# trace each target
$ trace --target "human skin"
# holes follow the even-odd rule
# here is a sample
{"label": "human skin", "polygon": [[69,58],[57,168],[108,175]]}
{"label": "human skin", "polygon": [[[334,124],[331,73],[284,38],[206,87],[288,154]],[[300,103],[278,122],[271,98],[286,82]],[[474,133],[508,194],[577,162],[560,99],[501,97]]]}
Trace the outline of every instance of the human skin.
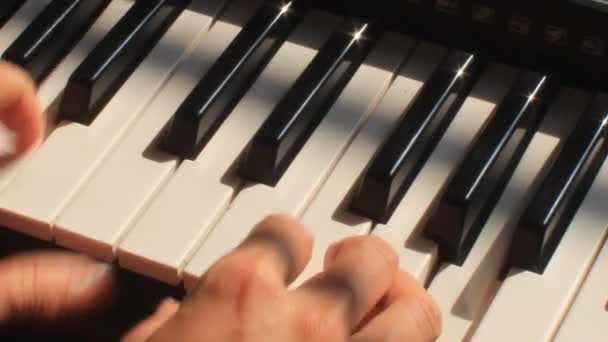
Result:
{"label": "human skin", "polygon": [[[135,327],[124,338],[124,342],[159,341],[309,342],[324,341],[384,342],[401,341],[433,341],[441,332],[441,317],[437,306],[425,290],[411,275],[398,268],[398,256],[384,240],[371,236],[360,236],[338,241],[327,250],[323,270],[295,289],[289,284],[303,271],[312,253],[313,238],[306,228],[295,219],[285,215],[271,215],[255,226],[244,242],[213,265],[181,303],[168,299],[162,302],[155,313]],[[0,260],[0,323],[20,319],[52,322],[66,316],[95,310],[112,291],[112,267],[81,255],[64,252],[41,251],[22,254]],[[45,117],[37,102],[35,87],[28,75],[17,67],[0,61],[0,121],[14,133],[16,145],[13,152],[0,156],[0,168],[15,162],[40,142],[45,128]]]}

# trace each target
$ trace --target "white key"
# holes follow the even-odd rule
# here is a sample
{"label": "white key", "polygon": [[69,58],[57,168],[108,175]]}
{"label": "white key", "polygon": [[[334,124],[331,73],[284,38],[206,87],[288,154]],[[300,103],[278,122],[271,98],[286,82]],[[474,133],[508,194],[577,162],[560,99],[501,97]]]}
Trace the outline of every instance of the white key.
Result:
{"label": "white key", "polygon": [[293,282],[292,286],[297,286],[314,274],[322,271],[323,259],[326,249],[332,243],[352,235],[367,234],[371,228],[372,224],[370,220],[350,215],[346,210],[345,206],[348,202],[350,189],[382,143],[391,132],[398,120],[403,114],[438,64],[446,52],[444,48],[427,43],[421,43],[414,51],[402,68],[387,92],[332,173],[327,181],[304,214],[301,221],[314,236],[314,243],[312,257],[302,274]]}
{"label": "white key", "polygon": [[[598,342],[606,340],[606,329],[608,322],[608,245],[604,241],[604,246],[594,263],[587,277],[583,282],[582,286],[554,339],[555,342],[583,341],[590,342]],[[608,203],[608,194],[605,190],[608,186],[608,170],[604,171],[597,179],[595,189],[588,194],[586,206],[582,206],[577,215],[576,226],[571,226],[574,235],[587,234],[592,233],[593,237],[597,237],[595,230],[605,233],[601,239],[606,240],[606,227],[608,220],[605,210],[599,208],[598,204]],[[595,245],[598,242],[585,239]],[[604,169],[608,169],[608,162],[605,163]]]}
{"label": "white key", "polygon": [[37,16],[50,2],[52,0],[29,0],[12,16],[0,30],[0,54],[2,54],[17,38]]}
{"label": "white key", "polygon": [[[70,76],[78,66],[95,46],[129,9],[131,4],[125,1],[112,1],[91,28],[75,46],[72,50],[38,87],[37,95],[40,105],[45,111],[48,117],[47,124],[47,133],[51,131],[54,126],[53,122],[57,101],[64,89]],[[4,189],[13,178],[20,167],[26,163],[26,157],[30,157],[34,150],[30,150],[22,159],[0,169],[0,190]]]}
{"label": "white key", "polygon": [[492,115],[497,105],[507,93],[510,84],[515,80],[515,71],[502,65],[492,65],[482,75],[434,150],[389,220],[386,224],[378,224],[374,229],[373,233],[387,241],[399,254],[401,268],[409,272],[424,283],[435,259],[435,245],[429,241],[420,237],[420,231],[432,209],[459,165],[466,155],[472,144]]}
{"label": "white key", "polygon": [[396,70],[406,57],[413,42],[408,38],[390,34],[380,40],[379,44],[357,71],[337,100],[275,187],[270,187],[264,184],[249,183],[243,188],[220,221],[211,231],[185,269],[184,280],[187,289],[191,288],[199,277],[216,261],[240,243],[249,233],[256,223],[268,215],[279,212],[299,216],[318,191],[352,139],[386,91]]}
{"label": "white key", "polygon": [[[500,286],[494,298],[490,297],[489,307],[481,320],[481,324],[472,339],[477,341],[549,341],[566,307],[570,290],[575,292],[576,284],[584,274],[590,257],[599,247],[605,223],[592,227],[579,227],[583,230],[571,229],[566,234],[543,274],[518,270],[512,270]],[[559,98],[537,132],[498,204],[479,238],[489,247],[473,249],[469,258],[479,264],[468,273],[476,271],[466,288],[458,294],[464,298],[461,302],[466,311],[460,311],[470,319],[478,313],[474,310],[485,310],[486,303],[480,303],[476,297],[483,291],[481,285],[496,282],[498,269],[502,266],[517,222],[547,169],[542,167],[552,158],[549,157],[565,139],[575,120],[584,110],[589,98],[586,94],[569,90],[560,94]],[[480,260],[484,255],[488,258],[487,267]],[[584,209],[578,217],[585,218]]]}
{"label": "white key", "polygon": [[196,42],[207,29],[211,22],[208,17],[192,11],[184,11],[103,110],[90,126],[65,122],[56,128],[9,185],[0,194],[0,223],[14,229],[41,239],[50,239],[52,235],[52,222],[103,159],[126,133],[145,107],[156,95],[173,73],[178,64],[193,50]]}
{"label": "white key", "polygon": [[150,205],[118,248],[119,265],[172,284],[179,282],[184,262],[225,210],[241,182],[229,169],[270,113],[272,109],[315,56],[316,52],[328,38],[332,28],[338,25],[338,19],[330,15],[313,12],[296,29],[289,40],[279,50],[248,92],[223,123],[196,160],[183,162],[168,183]]}
{"label": "white key", "polygon": [[[178,158],[160,151],[150,144],[176,111],[189,93],[224,51],[240,30],[255,8],[256,1],[241,0],[235,2],[226,15],[231,21],[217,21],[212,28],[200,42],[196,50],[181,65],[159,95],[151,103],[125,139],[118,144],[114,152],[103,163],[87,183],[74,198],[71,203],[59,216],[55,222],[55,240],[59,244],[104,260],[113,260],[119,242],[136,218],[177,168]],[[202,21],[211,21],[211,17],[203,16]]]}
{"label": "white key", "polygon": [[[555,137],[548,137],[542,133],[538,133],[534,137],[515,170],[500,199],[489,217],[466,260],[461,267],[449,264],[443,264],[430,284],[429,291],[436,300],[444,313],[444,326],[441,341],[457,341],[470,332],[473,322],[478,322],[496,291],[499,271],[504,263],[504,259],[519,216],[526,207],[527,199],[537,185],[543,167],[560,140]],[[563,96],[553,110],[564,112],[552,112],[542,125],[549,125],[556,121],[561,122],[556,116],[565,115],[575,116],[585,103],[584,97],[578,102]],[[570,107],[563,104],[566,101],[571,103]],[[540,130],[544,132],[545,128],[541,126]]]}

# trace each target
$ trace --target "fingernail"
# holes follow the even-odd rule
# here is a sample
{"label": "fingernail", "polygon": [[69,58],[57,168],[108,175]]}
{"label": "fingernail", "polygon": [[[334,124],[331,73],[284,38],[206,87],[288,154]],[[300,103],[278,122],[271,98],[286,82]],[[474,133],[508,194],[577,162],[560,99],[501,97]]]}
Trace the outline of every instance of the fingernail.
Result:
{"label": "fingernail", "polygon": [[112,268],[111,264],[105,263],[96,263],[90,270],[79,282],[75,289],[76,293],[77,292],[85,291],[92,287],[98,286],[101,281],[109,274]]}

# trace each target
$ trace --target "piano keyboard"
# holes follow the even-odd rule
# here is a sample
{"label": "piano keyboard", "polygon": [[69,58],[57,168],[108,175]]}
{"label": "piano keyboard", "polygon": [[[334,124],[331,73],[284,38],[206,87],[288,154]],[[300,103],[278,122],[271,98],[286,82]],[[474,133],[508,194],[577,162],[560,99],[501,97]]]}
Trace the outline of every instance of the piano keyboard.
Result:
{"label": "piano keyboard", "polygon": [[312,260],[292,287],[321,269],[324,250],[333,242],[354,235],[374,234],[386,240],[399,254],[401,267],[423,282],[442,308],[444,328],[440,341],[604,341],[603,323],[608,317],[606,287],[608,216],[602,205],[608,202],[608,172],[606,131],[608,95],[561,83],[549,75],[490,60],[481,55],[395,32],[385,32],[358,20],[303,6],[303,0],[283,3],[246,0],[193,0],[189,6],[170,0],[14,0],[0,4],[0,54],[27,69],[39,85],[38,96],[49,117],[49,129],[43,143],[22,160],[0,171],[0,225],[63,246],[161,281],[190,289],[209,266],[240,242],[257,222],[271,213],[288,213],[300,219],[316,236]]}

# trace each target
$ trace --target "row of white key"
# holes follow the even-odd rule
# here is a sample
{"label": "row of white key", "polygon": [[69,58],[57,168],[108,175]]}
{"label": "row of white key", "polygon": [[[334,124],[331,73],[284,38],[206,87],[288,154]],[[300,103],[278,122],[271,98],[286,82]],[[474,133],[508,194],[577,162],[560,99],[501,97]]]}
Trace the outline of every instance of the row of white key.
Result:
{"label": "row of white key", "polygon": [[[59,216],[55,222],[55,237],[58,244],[80,251],[104,260],[113,260],[118,244],[141,212],[177,168],[179,158],[159,151],[154,140],[190,92],[236,36],[257,5],[260,1],[238,0],[223,14],[235,22],[218,21],[200,41],[194,52],[182,62],[174,75],[150,104],[124,140],[119,143],[114,152],[106,159],[87,184],[81,188],[70,204]],[[213,17],[201,15],[200,22],[209,22]]]}
{"label": "row of white key", "polygon": [[[492,298],[498,285],[498,277],[504,263],[506,254],[519,216],[525,208],[530,196],[538,186],[539,182],[546,171],[545,166],[550,162],[555,151],[572,128],[576,117],[583,111],[588,99],[584,94],[567,90],[560,94],[534,136],[519,163],[495,207],[487,220],[463,265],[442,264],[430,284],[429,291],[439,304],[444,314],[442,341],[455,341],[463,339],[471,333],[475,323],[479,321]],[[514,339],[508,340],[527,341],[538,341],[534,339]],[[511,313],[521,315],[518,309]],[[552,129],[558,121],[559,127]],[[493,337],[493,341],[503,337]],[[551,129],[551,133],[546,132]]]}
{"label": "row of white key", "polygon": [[241,242],[248,234],[253,226],[266,216],[275,213],[287,213],[297,217],[302,213],[317,193],[359,129],[367,119],[385,93],[399,67],[408,55],[413,41],[401,36],[388,34],[381,38],[375,48],[354,75],[335,103],[323,119],[276,186],[270,187],[263,184],[246,184],[235,199],[230,208],[211,232],[186,268],[185,287],[190,288],[194,283],[211,265]]}
{"label": "row of white key", "polygon": [[193,44],[198,41],[211,23],[210,18],[191,11],[184,11],[106,106],[90,126],[85,126],[75,123],[63,123],[53,130],[47,139],[29,159],[10,183],[0,194],[0,224],[42,239],[49,240],[53,237],[52,224],[57,216],[104,158],[125,134],[149,103],[157,94],[179,64],[192,50]]}
{"label": "row of white key", "polygon": [[[101,114],[103,122],[86,127],[75,124],[61,125],[28,161],[16,165],[25,169],[11,185],[15,169],[5,169],[0,175],[0,186],[8,186],[0,196],[0,205],[7,215],[4,223],[40,238],[50,239],[54,232],[57,243],[108,261],[119,255],[122,266],[175,285],[185,275],[186,288],[191,288],[199,276],[215,261],[246,236],[252,226],[269,213],[282,212],[298,216],[315,235],[315,249],[310,264],[294,285],[321,269],[324,250],[335,241],[353,235],[369,234],[374,223],[345,212],[352,185],[444,54],[445,49],[425,43],[417,47],[407,38],[388,35],[357,74],[276,187],[243,183],[234,175],[233,164],[269,111],[312,58],[338,20],[317,12],[308,17],[294,34],[292,41],[307,41],[307,46],[287,42],[197,160],[178,164],[177,158],[154,150],[153,140],[193,87],[239,31],[257,3],[239,0],[231,4],[229,15],[237,21],[212,23],[213,15],[185,12]],[[606,315],[604,296],[608,249],[605,245],[588,278],[584,279],[608,233],[607,214],[596,206],[607,201],[608,161],[604,166],[543,275],[513,269],[501,285],[496,280],[516,221],[544,168],[590,98],[585,94],[570,90],[563,91],[530,145],[463,266],[441,264],[428,289],[444,311],[444,332],[440,340],[504,340],[541,341],[602,340],[601,321]],[[440,193],[514,79],[514,70],[496,66],[484,74],[388,223],[376,226],[373,232],[391,243],[400,253],[401,266],[426,283],[436,259],[436,246],[419,235]],[[129,1],[114,1],[65,59],[41,85],[38,93],[43,107],[49,109],[58,98],[72,72],[94,46],[131,6]],[[0,43],[7,46],[26,26],[24,18],[29,20],[49,2],[28,1],[7,24]],[[414,52],[387,90],[394,72],[410,51]],[[173,45],[179,35],[179,49],[167,57],[162,44]],[[215,14],[221,3],[199,4]],[[155,64],[161,59],[168,61],[161,71]],[[137,93],[138,102],[127,102]],[[370,65],[384,65],[382,71]]]}
{"label": "row of white key", "polygon": [[183,162],[168,183],[157,195],[119,247],[118,254],[120,265],[155,277],[169,283],[180,282],[180,274],[185,262],[227,208],[242,182],[230,169],[248,143],[269,115],[274,105],[280,100],[311,61],[324,42],[329,38],[330,33],[338,24],[338,18],[314,10],[306,16],[285,44],[280,48],[252,86],[229,115],[206,146],[194,161],[187,160]]}

